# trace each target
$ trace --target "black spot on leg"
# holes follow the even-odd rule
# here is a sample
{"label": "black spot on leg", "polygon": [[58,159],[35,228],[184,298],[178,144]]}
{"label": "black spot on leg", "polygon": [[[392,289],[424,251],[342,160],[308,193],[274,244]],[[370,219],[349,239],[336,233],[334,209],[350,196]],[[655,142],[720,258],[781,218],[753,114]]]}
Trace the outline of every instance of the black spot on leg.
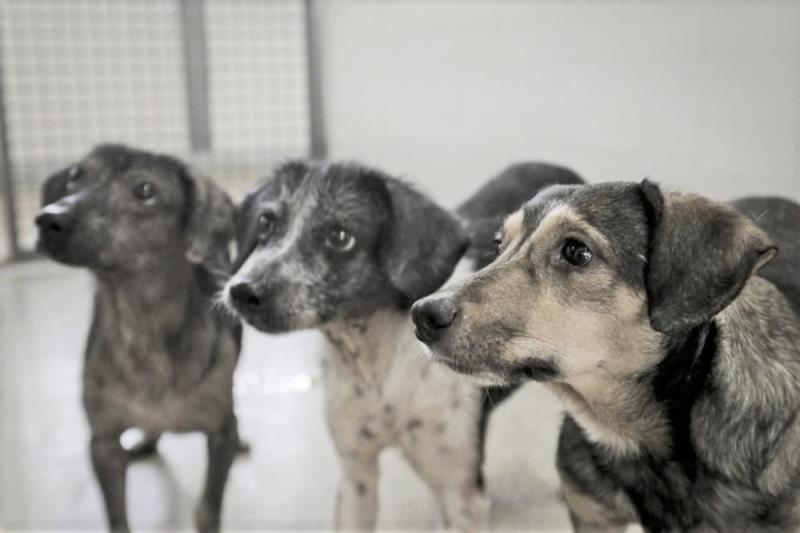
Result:
{"label": "black spot on leg", "polygon": [[370,440],[374,439],[375,435],[368,427],[364,426],[363,426],[360,431],[360,436],[365,439]]}
{"label": "black spot on leg", "polygon": [[391,404],[387,404],[383,406],[383,411],[386,416],[390,416],[394,415],[394,408]]}
{"label": "black spot on leg", "polygon": [[406,426],[407,431],[412,432],[420,428],[423,424],[423,422],[419,419],[414,418],[409,420]]}
{"label": "black spot on leg", "polygon": [[359,496],[363,497],[367,495],[368,489],[367,484],[361,481],[357,481],[356,484],[356,490]]}
{"label": "black spot on leg", "polygon": [[363,390],[357,383],[353,388],[353,392],[356,397],[363,397]]}

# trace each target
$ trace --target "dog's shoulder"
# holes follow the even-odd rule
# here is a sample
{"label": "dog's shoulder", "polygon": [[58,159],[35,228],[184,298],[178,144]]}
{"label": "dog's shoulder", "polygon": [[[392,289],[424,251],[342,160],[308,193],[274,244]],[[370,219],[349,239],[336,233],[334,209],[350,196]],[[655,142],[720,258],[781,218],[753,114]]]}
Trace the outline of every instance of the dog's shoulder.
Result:
{"label": "dog's shoulder", "polygon": [[699,456],[712,470],[744,483],[753,484],[772,496],[797,484],[800,478],[800,326],[788,302],[778,288],[768,280],[755,276],[747,284],[739,297],[715,318],[718,328],[716,357],[708,389],[692,412],[693,439]]}

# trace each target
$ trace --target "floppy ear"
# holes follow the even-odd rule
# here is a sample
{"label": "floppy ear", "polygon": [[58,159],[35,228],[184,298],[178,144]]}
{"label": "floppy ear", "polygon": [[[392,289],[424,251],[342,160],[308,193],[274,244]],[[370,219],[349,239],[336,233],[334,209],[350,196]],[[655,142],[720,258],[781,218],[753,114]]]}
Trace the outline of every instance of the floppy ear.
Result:
{"label": "floppy ear", "polygon": [[665,333],[692,328],[712,318],[736,298],[750,277],[777,254],[777,248],[763,231],[759,229],[748,219],[723,205],[699,196],[673,193],[663,194],[656,184],[644,179],[641,185],[642,197],[650,228],[649,252],[646,280],[651,327]]}
{"label": "floppy ear", "polygon": [[66,184],[69,171],[69,167],[52,175],[47,178],[42,185],[41,190],[41,208],[52,203],[56,202],[67,195]]}
{"label": "floppy ear", "polygon": [[466,234],[455,217],[429,199],[398,180],[386,179],[385,183],[389,193],[390,207],[389,233],[383,255],[384,267],[392,284],[404,297],[409,304],[435,291],[448,279],[469,244]]}
{"label": "floppy ear", "polygon": [[186,258],[193,263],[200,264],[212,257],[216,259],[223,255],[228,264],[228,246],[234,235],[233,219],[234,213],[232,202],[226,193],[208,178],[189,175],[187,170],[188,193],[186,200],[186,228],[185,232],[186,246]]}

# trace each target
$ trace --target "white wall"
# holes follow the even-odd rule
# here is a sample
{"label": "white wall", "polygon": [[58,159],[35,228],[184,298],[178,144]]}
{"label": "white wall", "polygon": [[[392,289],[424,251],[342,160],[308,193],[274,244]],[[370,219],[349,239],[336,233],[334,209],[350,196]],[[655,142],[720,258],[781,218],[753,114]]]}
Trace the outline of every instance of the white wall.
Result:
{"label": "white wall", "polygon": [[318,0],[321,8],[323,81],[329,146],[332,157],[361,159],[408,176],[450,205],[466,196],[480,181],[513,160],[538,159],[567,163],[590,180],[637,180],[648,175],[672,187],[696,191],[723,199],[750,193],[777,193],[800,198],[800,1],[574,1]]}

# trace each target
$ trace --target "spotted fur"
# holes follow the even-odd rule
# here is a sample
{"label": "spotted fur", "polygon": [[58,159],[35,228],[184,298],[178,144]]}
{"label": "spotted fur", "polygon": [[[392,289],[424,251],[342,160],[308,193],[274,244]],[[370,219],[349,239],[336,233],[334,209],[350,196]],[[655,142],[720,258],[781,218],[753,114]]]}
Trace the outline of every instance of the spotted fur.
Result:
{"label": "spotted fur", "polygon": [[[435,495],[446,526],[465,531],[485,529],[490,505],[481,487],[482,440],[488,417],[488,398],[498,401],[508,391],[485,391],[460,379],[456,374],[424,358],[413,332],[408,311],[411,303],[441,286],[450,277],[458,278],[484,262],[500,217],[509,213],[545,184],[573,179],[573,173],[543,165],[510,167],[463,207],[475,217],[458,219],[400,180],[355,163],[293,162],[279,168],[274,176],[245,198],[237,212],[237,231],[241,254],[235,274],[225,287],[225,300],[231,308],[259,330],[271,333],[310,328],[321,329],[331,347],[325,378],[327,419],[344,472],[338,493],[335,523],[337,529],[373,530],[377,520],[378,454],[387,447],[398,447]],[[343,229],[356,240],[352,248],[337,251],[326,244],[328,236]]]}

